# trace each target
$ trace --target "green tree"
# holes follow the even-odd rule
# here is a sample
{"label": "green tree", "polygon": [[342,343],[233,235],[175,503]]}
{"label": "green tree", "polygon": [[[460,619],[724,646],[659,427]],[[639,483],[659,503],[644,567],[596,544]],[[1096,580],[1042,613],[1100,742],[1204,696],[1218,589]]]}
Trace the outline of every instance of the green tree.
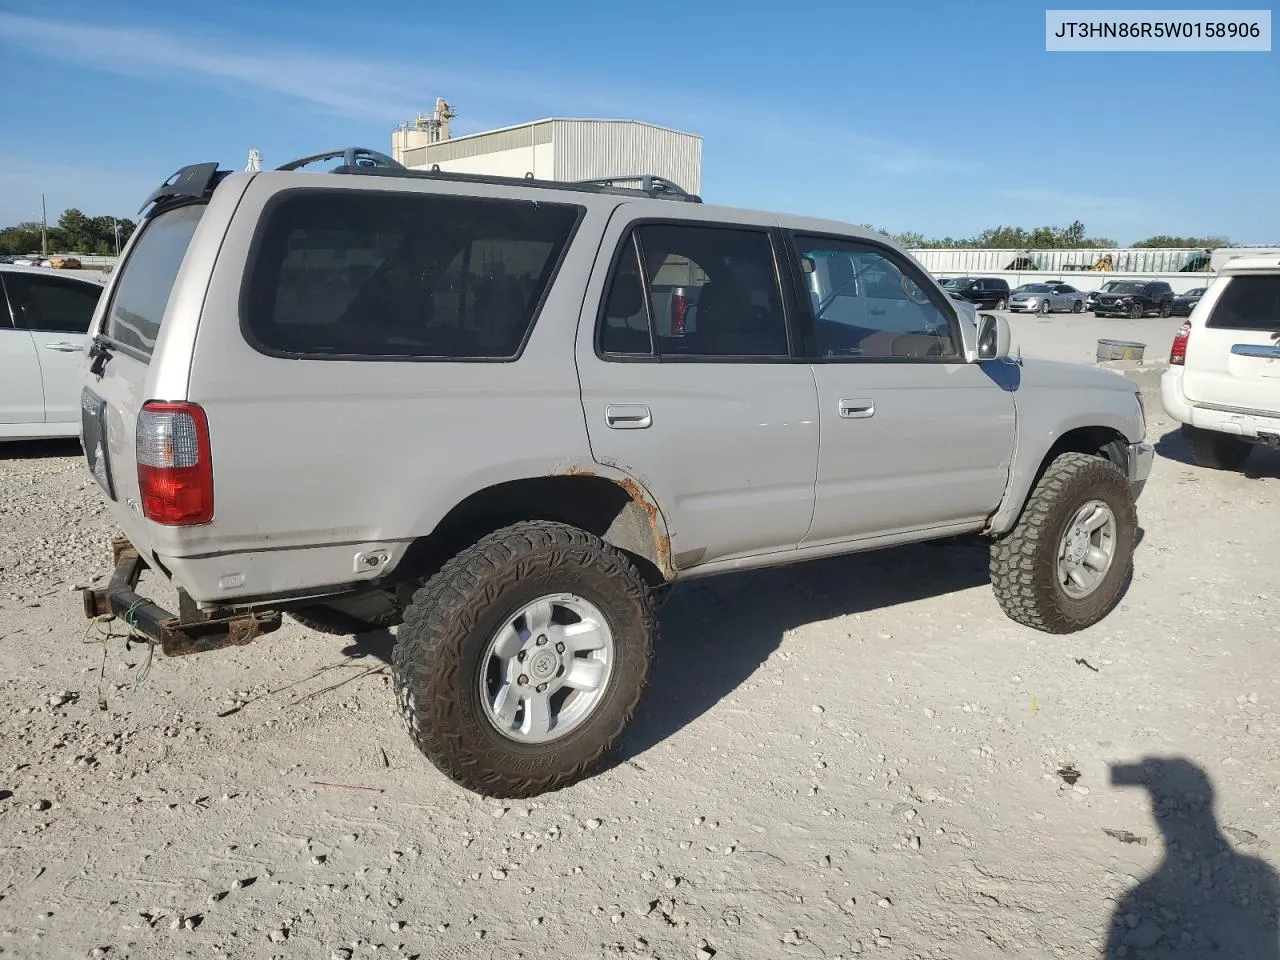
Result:
{"label": "green tree", "polygon": [[1157,235],[1136,242],[1132,245],[1137,248],[1187,248],[1212,249],[1231,246],[1231,242],[1225,237],[1220,236],[1198,237],[1180,237],[1164,235]]}

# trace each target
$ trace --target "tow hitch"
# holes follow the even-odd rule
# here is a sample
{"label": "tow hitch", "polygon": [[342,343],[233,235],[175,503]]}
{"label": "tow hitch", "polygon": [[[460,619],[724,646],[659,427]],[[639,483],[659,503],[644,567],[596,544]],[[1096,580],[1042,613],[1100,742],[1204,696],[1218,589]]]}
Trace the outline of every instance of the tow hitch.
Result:
{"label": "tow hitch", "polygon": [[198,610],[184,591],[179,590],[180,614],[175,615],[136,592],[139,579],[148,565],[126,538],[118,537],[112,540],[113,573],[107,586],[99,591],[88,587],[82,591],[86,618],[113,615],[118,617],[138,633],[159,644],[166,655],[177,656],[216,650],[224,647],[245,645],[260,635],[272,632],[281,627],[281,614],[277,611],[246,611],[222,616],[206,614]]}

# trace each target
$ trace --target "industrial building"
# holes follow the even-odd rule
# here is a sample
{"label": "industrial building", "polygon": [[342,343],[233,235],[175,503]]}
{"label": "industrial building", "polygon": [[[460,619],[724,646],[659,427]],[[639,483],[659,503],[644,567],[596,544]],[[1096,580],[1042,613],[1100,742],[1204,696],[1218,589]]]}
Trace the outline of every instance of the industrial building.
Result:
{"label": "industrial building", "polygon": [[440,98],[431,114],[399,126],[392,133],[392,157],[410,169],[438,169],[444,171],[571,181],[648,174],[662,177],[691,193],[700,193],[702,137],[638,121],[624,120],[547,118],[505,128],[456,137],[451,135],[450,122],[457,114]]}

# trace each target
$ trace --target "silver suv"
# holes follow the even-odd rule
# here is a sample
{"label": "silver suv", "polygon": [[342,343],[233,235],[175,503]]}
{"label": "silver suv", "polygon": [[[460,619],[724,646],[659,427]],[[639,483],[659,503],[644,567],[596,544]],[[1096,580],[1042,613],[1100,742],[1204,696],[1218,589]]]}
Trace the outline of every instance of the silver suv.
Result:
{"label": "silver suv", "polygon": [[[488,796],[529,796],[581,778],[613,747],[635,712],[650,674],[658,594],[674,581],[963,534],[989,536],[994,591],[1008,616],[1035,629],[1061,634],[1097,623],[1116,603],[1132,570],[1137,498],[1152,462],[1139,395],[1125,378],[1087,367],[1010,357],[1006,322],[955,303],[914,259],[882,237],[842,223],[710,206],[657,178],[574,184],[404,170],[374,151],[347,149],[260,173],[225,173],[211,163],[183,168],[158,189],[95,315],[82,399],[85,456],[120,527],[110,585],[84,594],[88,615],[116,614],[172,655],[243,643],[280,626],[282,611],[315,628],[342,633],[399,624],[393,658],[396,692],[408,730],[425,755],[454,780]],[[136,592],[145,567],[177,588],[176,614]],[[342,156],[330,173],[302,171],[302,165]]]}

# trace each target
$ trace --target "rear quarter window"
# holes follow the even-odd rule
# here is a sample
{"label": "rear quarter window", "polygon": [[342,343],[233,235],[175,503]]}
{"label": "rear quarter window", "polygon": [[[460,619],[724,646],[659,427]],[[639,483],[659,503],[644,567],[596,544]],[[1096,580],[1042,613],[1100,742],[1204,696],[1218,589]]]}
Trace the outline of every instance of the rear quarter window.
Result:
{"label": "rear quarter window", "polygon": [[203,204],[192,204],[162,213],[145,223],[121,270],[103,326],[103,334],[122,346],[145,357],[150,357],[160,330],[165,310],[179,270],[197,226],[206,208]]}
{"label": "rear quarter window", "polygon": [[367,358],[513,360],[519,355],[583,210],[577,205],[382,191],[320,191],[304,189],[283,193],[268,209],[255,244],[242,307],[242,330],[252,346],[267,354],[313,358]]}
{"label": "rear quarter window", "polygon": [[1280,332],[1280,275],[1237,275],[1231,277],[1214,306],[1206,326],[1212,328]]}

